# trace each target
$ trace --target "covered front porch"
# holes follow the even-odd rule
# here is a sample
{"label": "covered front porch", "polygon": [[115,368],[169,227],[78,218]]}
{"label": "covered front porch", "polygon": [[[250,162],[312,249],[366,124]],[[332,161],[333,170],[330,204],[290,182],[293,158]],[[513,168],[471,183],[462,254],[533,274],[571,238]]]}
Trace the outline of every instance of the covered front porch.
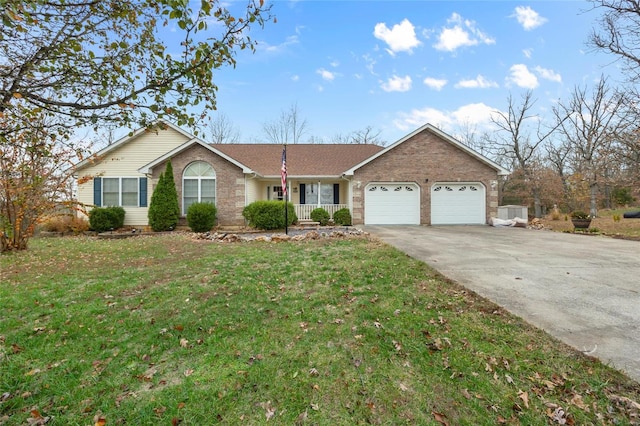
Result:
{"label": "covered front porch", "polygon": [[[333,179],[318,180],[312,178],[294,177],[290,177],[287,183],[288,191],[287,197],[288,201],[294,204],[296,214],[299,221],[307,221],[311,220],[310,213],[317,208],[323,208],[328,212],[331,219],[336,211],[346,208],[352,210],[348,201],[350,196],[350,188],[349,181],[342,179],[341,180]],[[271,200],[275,199],[283,201],[284,197],[280,181],[268,181],[266,180],[262,182],[262,187],[256,192],[266,194],[266,199]]]}

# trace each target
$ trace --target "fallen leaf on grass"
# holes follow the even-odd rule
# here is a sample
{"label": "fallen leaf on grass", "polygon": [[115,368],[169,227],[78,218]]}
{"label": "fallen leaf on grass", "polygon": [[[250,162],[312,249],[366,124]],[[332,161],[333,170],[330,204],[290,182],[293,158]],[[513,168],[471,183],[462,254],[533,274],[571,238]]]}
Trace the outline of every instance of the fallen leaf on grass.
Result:
{"label": "fallen leaf on grass", "polygon": [[529,400],[528,393],[523,391],[519,391],[518,393],[518,397],[522,400],[526,408],[529,408]]}
{"label": "fallen leaf on grass", "polygon": [[260,403],[260,405],[265,411],[265,415],[268,422],[271,418],[273,418],[276,412],[276,408],[275,408],[271,405],[271,401],[267,401],[266,403]]}
{"label": "fallen leaf on grass", "polygon": [[30,425],[34,425],[39,426],[48,423],[51,418],[50,416],[42,416],[38,409],[34,409],[30,411],[31,417],[27,419],[27,423]]}
{"label": "fallen leaf on grass", "polygon": [[193,374],[194,370],[192,369],[188,369],[184,371],[184,376],[187,377],[191,376]]}
{"label": "fallen leaf on grass", "polygon": [[189,343],[188,339],[182,338],[180,340],[180,346],[184,348],[187,348]]}
{"label": "fallen leaf on grass", "polygon": [[587,412],[589,412],[589,408],[587,404],[585,404],[583,400],[581,395],[577,394],[574,394],[570,402],[577,407]]}
{"label": "fallen leaf on grass", "polygon": [[436,412],[432,412],[433,418],[434,416],[435,421],[443,425],[448,426],[449,426],[449,424],[447,420],[445,415],[441,413]]}

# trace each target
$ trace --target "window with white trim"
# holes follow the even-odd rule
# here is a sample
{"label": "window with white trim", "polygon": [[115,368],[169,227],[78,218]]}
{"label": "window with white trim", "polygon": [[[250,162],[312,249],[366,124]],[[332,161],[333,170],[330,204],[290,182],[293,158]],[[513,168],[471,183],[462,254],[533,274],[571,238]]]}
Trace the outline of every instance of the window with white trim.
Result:
{"label": "window with white trim", "polygon": [[209,202],[215,205],[216,199],[216,175],[212,166],[205,162],[201,161],[196,161],[187,166],[183,173],[183,215],[187,212],[189,207],[194,203],[199,202]]}

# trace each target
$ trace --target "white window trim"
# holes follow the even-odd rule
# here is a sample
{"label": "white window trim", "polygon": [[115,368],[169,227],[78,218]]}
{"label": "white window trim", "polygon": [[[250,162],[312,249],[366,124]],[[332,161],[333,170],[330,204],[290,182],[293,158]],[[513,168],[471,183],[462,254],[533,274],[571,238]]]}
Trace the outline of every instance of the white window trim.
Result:
{"label": "white window trim", "polygon": [[[184,185],[186,180],[194,180],[198,181],[197,190],[198,193],[196,202],[201,202],[202,197],[201,193],[202,191],[202,187],[201,182],[204,180],[214,180],[214,205],[217,205],[218,194],[217,187],[217,174],[212,166],[204,161],[199,160],[189,164],[183,171],[181,183],[182,187],[181,206],[182,204],[182,213],[185,217],[187,213],[185,206],[185,189]],[[202,162],[207,164],[210,166],[214,173],[213,177],[205,176],[185,177],[184,174],[187,169],[192,165],[198,162]]]}

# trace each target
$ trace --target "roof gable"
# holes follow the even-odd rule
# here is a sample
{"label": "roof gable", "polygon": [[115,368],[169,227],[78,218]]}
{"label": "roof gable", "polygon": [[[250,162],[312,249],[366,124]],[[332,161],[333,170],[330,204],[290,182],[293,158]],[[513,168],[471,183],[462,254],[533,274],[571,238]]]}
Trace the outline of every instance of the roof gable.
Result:
{"label": "roof gable", "polygon": [[353,175],[355,171],[379,157],[386,154],[386,153],[420,133],[427,131],[437,136],[444,141],[463,151],[482,163],[483,163],[492,168],[500,175],[505,175],[509,174],[509,171],[493,161],[477,152],[471,148],[461,143],[451,136],[431,125],[427,123],[419,128],[400,139],[391,145],[378,152],[347,170],[344,174],[347,175]]}
{"label": "roof gable", "polygon": [[76,172],[94,164],[97,160],[125,145],[133,142],[140,138],[143,135],[152,132],[166,131],[167,129],[171,129],[181,135],[188,140],[194,139],[195,136],[181,128],[165,120],[159,120],[150,128],[144,127],[140,128],[110,144],[101,150],[76,164],[73,168]]}
{"label": "roof gable", "polygon": [[139,172],[145,174],[149,174],[154,167],[158,165],[191,147],[195,144],[199,145],[237,166],[242,169],[243,173],[252,173],[256,172],[249,167],[215,148],[212,145],[205,142],[198,138],[195,137],[188,141],[149,163],[138,169]]}

